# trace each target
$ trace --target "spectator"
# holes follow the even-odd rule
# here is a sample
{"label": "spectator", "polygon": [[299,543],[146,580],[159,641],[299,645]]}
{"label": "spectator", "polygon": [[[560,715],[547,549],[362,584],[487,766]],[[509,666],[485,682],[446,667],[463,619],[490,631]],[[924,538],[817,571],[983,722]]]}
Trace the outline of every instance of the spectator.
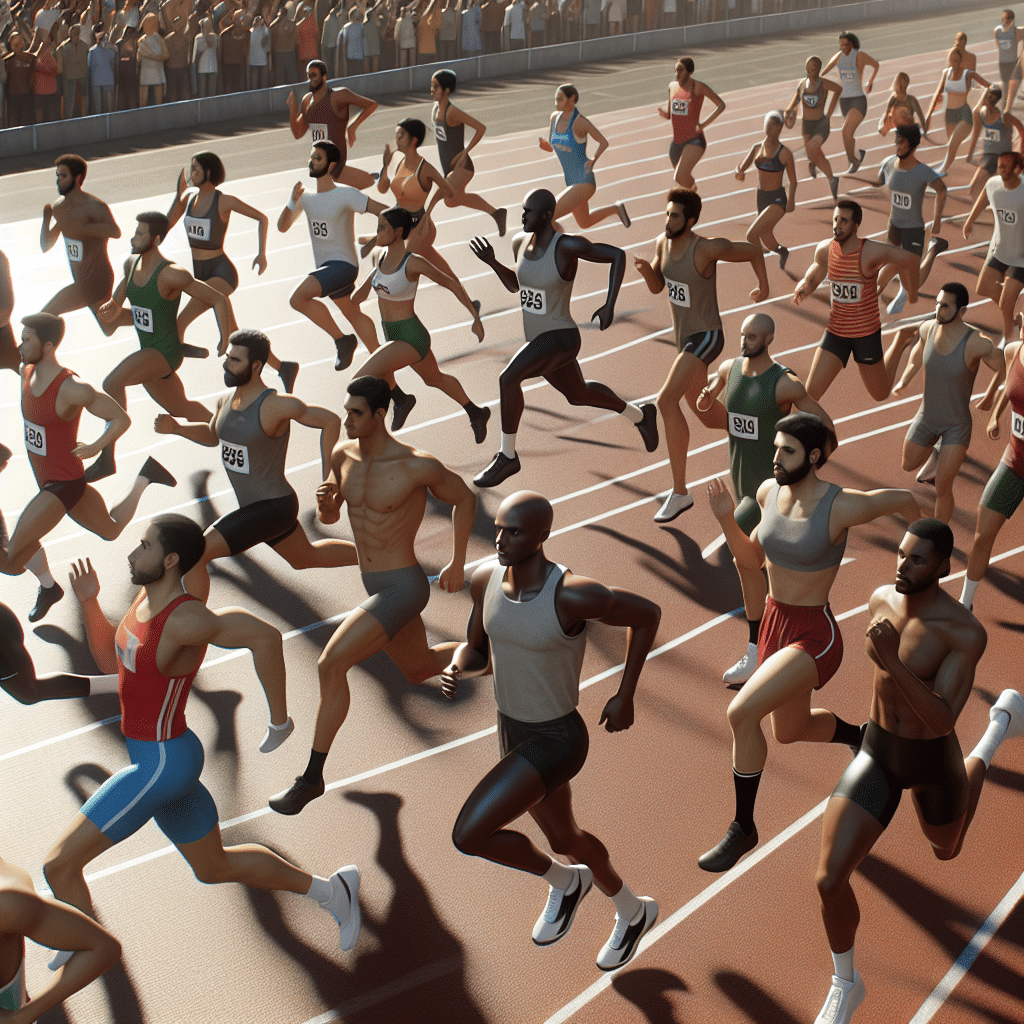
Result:
{"label": "spectator", "polygon": [[329,74],[336,74],[335,69],[338,65],[337,57],[339,53],[338,42],[338,36],[347,21],[345,13],[345,0],[338,0],[335,6],[329,9],[322,21],[321,44],[322,58],[329,70]]}
{"label": "spectator", "polygon": [[445,0],[445,4],[441,11],[441,23],[439,35],[439,57],[442,62],[447,62],[457,59],[457,46],[460,24],[460,0]]}
{"label": "spectator", "polygon": [[678,10],[680,0],[663,0],[662,17],[661,27],[673,27],[679,23]]}
{"label": "spectator", "polygon": [[249,33],[243,22],[244,13],[240,10],[236,10],[229,25],[220,34],[219,60],[221,75],[221,92],[232,93],[243,91],[246,87],[249,46]]}
{"label": "spectator", "polygon": [[381,61],[384,68],[393,68],[397,67],[398,58],[397,53],[397,43],[395,37],[396,23],[396,0],[386,0],[385,15],[382,19],[381,46],[382,50]]}
{"label": "spectator", "polygon": [[153,88],[154,102],[157,106],[162,103],[166,80],[164,65],[169,56],[167,46],[159,32],[159,20],[157,14],[148,14],[143,18],[142,29],[143,33],[138,43],[137,56],[139,63],[139,107],[148,105],[149,88]]}
{"label": "spectator", "polygon": [[116,99],[117,109],[135,109],[138,105],[139,94],[138,77],[138,65],[136,57],[138,29],[127,27],[118,45],[118,60],[116,90]]}
{"label": "spectator", "polygon": [[168,19],[170,31],[163,37],[169,54],[165,67],[165,72],[167,83],[167,102],[177,102],[190,99],[192,95],[191,80],[189,68],[190,44],[187,26],[187,19],[181,14]]}
{"label": "spectator", "polygon": [[524,0],[514,0],[507,9],[506,18],[508,22],[510,49],[515,50],[526,48],[527,43],[526,35],[527,9]]}
{"label": "spectator", "polygon": [[114,107],[115,70],[117,65],[117,52],[104,27],[100,24],[94,32],[96,42],[89,50],[88,65],[91,95],[91,114],[110,113]]}
{"label": "spectator", "polygon": [[504,7],[495,0],[486,0],[480,8],[481,14],[481,24],[483,40],[483,52],[488,53],[495,53],[501,51],[501,32],[504,20]]}
{"label": "spectator", "polygon": [[336,42],[336,51],[338,55],[338,69],[336,73],[338,77],[346,77],[363,73],[364,48],[364,26],[362,20],[362,14],[358,7],[354,6],[348,12],[348,22],[338,34]]}
{"label": "spectator", "polygon": [[320,59],[320,48],[316,21],[313,12],[313,5],[306,3],[298,7],[295,13],[296,33],[296,45],[299,67],[304,69],[310,61]]}
{"label": "spectator", "polygon": [[36,60],[33,70],[32,85],[36,123],[60,120],[60,96],[57,86],[58,65],[51,36],[53,31],[45,33],[37,29],[35,44],[33,50]]}
{"label": "spectator", "polygon": [[125,29],[139,29],[141,24],[141,15],[140,0],[126,0],[125,5],[115,16],[114,27],[111,31],[112,36],[123,42],[124,34]]}
{"label": "spectator", "polygon": [[546,45],[546,36],[547,4],[546,0],[535,0],[529,8],[530,15],[530,47],[536,47]]}
{"label": "spectator", "polygon": [[75,117],[76,102],[83,117],[88,111],[88,61],[89,47],[81,38],[81,26],[76,23],[71,25],[68,39],[59,45],[56,52],[63,80],[64,118]]}
{"label": "spectator", "polygon": [[583,0],[583,15],[585,38],[594,38],[600,35],[602,7],[601,0]]}
{"label": "spectator", "polygon": [[625,14],[624,0],[609,0],[607,7],[607,12],[609,35],[621,34],[622,30],[622,26]]}
{"label": "spectator", "polygon": [[462,15],[462,54],[464,58],[479,56],[482,51],[482,33],[481,29],[482,21],[481,9],[479,5],[479,0],[468,0],[468,6]]}
{"label": "spectator", "polygon": [[215,95],[218,69],[218,37],[211,17],[205,17],[200,24],[201,30],[196,36],[193,46],[192,62],[197,74],[197,96],[202,97]]}
{"label": "spectator", "polygon": [[290,0],[280,7],[280,0],[275,0],[271,10],[272,16],[269,24],[274,78],[275,85],[292,84],[301,81],[296,56],[296,26],[291,16],[293,5]]}
{"label": "spectator", "polygon": [[561,16],[557,0],[547,0],[546,21],[546,41],[547,45],[552,45],[562,41],[561,32]]}
{"label": "spectator", "polygon": [[410,66],[416,63],[416,29],[414,6],[410,4],[404,7],[400,8],[395,25],[395,36],[398,67]]}
{"label": "spectator", "polygon": [[250,31],[248,62],[250,77],[250,89],[264,89],[270,87],[269,62],[270,35],[263,16],[259,11],[253,17],[252,27]]}
{"label": "spectator", "polygon": [[383,2],[369,4],[363,25],[364,39],[364,72],[376,72],[380,69],[381,49],[381,37],[382,23],[387,17],[387,7]]}
{"label": "spectator", "polygon": [[45,0],[43,7],[36,13],[33,24],[37,32],[41,32],[48,37],[54,26],[63,14],[59,5],[60,0]]}
{"label": "spectator", "polygon": [[11,127],[35,124],[35,117],[32,83],[33,71],[36,61],[36,55],[27,49],[28,41],[20,31],[12,31],[8,40],[11,52],[4,57],[4,64],[7,71],[8,123]]}
{"label": "spectator", "polygon": [[579,0],[557,0],[561,25],[561,42],[567,42],[574,41],[578,38],[577,27],[579,8]]}
{"label": "spectator", "polygon": [[642,0],[625,0],[626,4],[626,13],[627,31],[631,33],[635,33],[639,31],[639,25]]}

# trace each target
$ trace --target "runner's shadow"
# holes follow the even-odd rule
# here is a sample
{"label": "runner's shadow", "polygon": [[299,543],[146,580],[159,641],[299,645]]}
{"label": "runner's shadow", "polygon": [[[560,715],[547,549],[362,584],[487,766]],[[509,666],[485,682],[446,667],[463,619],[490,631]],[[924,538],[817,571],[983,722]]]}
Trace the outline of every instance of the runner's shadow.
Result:
{"label": "runner's shadow", "polygon": [[[219,753],[228,753],[237,757],[238,745],[236,726],[236,712],[243,698],[239,692],[234,690],[218,690],[204,691],[193,684],[190,693],[193,700],[198,700],[205,704],[213,716],[217,726],[217,733],[214,750]],[[262,691],[258,689],[258,682],[256,682],[257,690],[252,696],[258,699],[262,696]]]}
{"label": "runner's shadow", "polygon": [[798,1020],[782,1007],[764,990],[746,976],[733,972],[721,971],[714,974],[714,980],[721,990],[750,1021],[759,1024],[767,1022],[774,1024],[801,1024]]}
{"label": "runner's shadow", "polygon": [[689,992],[686,983],[677,975],[661,969],[643,968],[614,975],[612,986],[619,994],[634,1004],[645,1016],[649,1024],[677,1024],[682,1020],[676,1016],[672,1000],[669,996],[670,991]]}
{"label": "runner's shadow", "polygon": [[[71,665],[76,667],[71,671],[78,671],[77,666],[94,666],[92,655],[86,640],[74,637],[61,627],[53,624],[45,624],[34,627],[33,632],[43,643],[61,648],[67,656]],[[94,672],[94,667],[89,669]]]}

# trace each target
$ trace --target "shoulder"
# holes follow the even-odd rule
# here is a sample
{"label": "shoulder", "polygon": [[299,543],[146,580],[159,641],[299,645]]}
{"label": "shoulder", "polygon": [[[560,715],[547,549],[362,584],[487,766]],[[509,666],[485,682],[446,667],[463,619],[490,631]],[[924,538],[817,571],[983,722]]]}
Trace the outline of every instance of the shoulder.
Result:
{"label": "shoulder", "polygon": [[763,507],[769,494],[775,485],[774,477],[769,477],[759,485],[756,494],[756,499]]}
{"label": "shoulder", "polygon": [[166,619],[165,630],[170,630],[172,637],[178,637],[184,642],[191,640],[193,632],[199,627],[209,622],[214,613],[200,599],[191,598],[180,602],[171,612]]}
{"label": "shoulder", "polygon": [[871,614],[875,614],[877,610],[883,607],[887,607],[892,608],[893,602],[893,598],[896,593],[894,585],[890,584],[886,584],[877,588],[871,595],[868,603]]}
{"label": "shoulder", "polygon": [[575,613],[586,618],[596,618],[606,613],[614,603],[615,599],[614,595],[608,587],[594,579],[576,574],[568,570],[562,576],[556,592],[556,601],[560,608],[571,613]]}
{"label": "shoulder", "polygon": [[71,370],[59,388],[58,395],[61,400],[76,406],[83,406],[91,402],[97,393],[91,385],[78,379]]}
{"label": "shoulder", "polygon": [[978,661],[987,646],[987,631],[971,611],[947,594],[949,601],[944,603],[947,605],[949,639],[954,649],[969,656],[972,661]]}

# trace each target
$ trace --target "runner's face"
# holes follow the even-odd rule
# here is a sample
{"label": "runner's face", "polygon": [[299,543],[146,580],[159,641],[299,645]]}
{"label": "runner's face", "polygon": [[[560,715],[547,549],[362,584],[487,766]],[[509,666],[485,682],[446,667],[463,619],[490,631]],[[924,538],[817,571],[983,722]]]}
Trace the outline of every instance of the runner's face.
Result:
{"label": "runner's face", "polygon": [[399,229],[393,227],[382,215],[378,219],[377,239],[376,240],[378,245],[382,247],[386,247],[393,243],[400,233]]}
{"label": "runner's face", "polygon": [[794,437],[780,431],[775,436],[775,454],[773,458],[773,475],[780,486],[791,485],[799,482],[805,478],[812,468],[812,464],[802,444]]}
{"label": "runner's face", "polygon": [[897,568],[894,587],[899,594],[914,594],[927,590],[941,578],[943,565],[947,561],[939,555],[933,543],[929,540],[907,532],[902,539],[897,554]]}
{"label": "runner's face", "polygon": [[805,64],[805,70],[808,76],[812,81],[816,80],[820,72],[821,62],[815,58],[809,58]]}
{"label": "runner's face", "polygon": [[1013,179],[1017,173],[1017,158],[1012,154],[1000,156],[997,163],[997,172],[1005,184]]}
{"label": "runner's face", "polygon": [[307,70],[307,76],[311,91],[315,92],[324,84],[324,78],[319,68],[313,67]]}
{"label": "runner's face", "polygon": [[309,176],[315,178],[321,178],[329,172],[329,165],[327,155],[323,150],[315,148],[311,150],[308,166],[309,172]]}
{"label": "runner's face", "polygon": [[556,91],[555,98],[555,106],[557,111],[564,111],[572,108],[572,102],[560,89]]}
{"label": "runner's face", "polygon": [[[345,411],[344,426],[347,435],[351,440],[370,436],[375,431],[377,416],[371,412],[367,400],[360,396],[348,395],[344,407]],[[381,422],[383,422],[383,415],[380,416]],[[383,409],[377,411],[383,413]]]}
{"label": "runner's face", "polygon": [[150,237],[149,228],[146,223],[139,221],[135,232],[132,239],[132,246],[131,250],[133,254],[142,254],[147,252],[153,247],[154,243]]}
{"label": "runner's face", "polygon": [[405,154],[414,149],[416,145],[414,138],[401,126],[396,128],[395,138],[396,140],[396,147],[400,153]]}
{"label": "runner's face", "polygon": [[162,578],[165,572],[164,559],[164,553],[159,541],[156,527],[152,525],[147,528],[139,544],[128,556],[131,574],[131,582],[136,585],[146,585],[157,581]]}
{"label": "runner's face", "polygon": [[203,167],[193,158],[190,165],[190,178],[193,185],[200,186],[206,181],[206,173]]}
{"label": "runner's face", "polygon": [[253,369],[249,359],[248,349],[244,346],[232,345],[227,352],[223,366],[225,384],[229,387],[233,388],[245,385],[252,379]]}
{"label": "runner's face", "polygon": [[44,354],[44,347],[35,330],[27,327],[23,327],[19,349],[21,361],[24,365],[34,365],[42,359]]}
{"label": "runner's face", "polygon": [[436,78],[432,78],[430,84],[430,97],[436,102],[440,101],[444,95],[444,91],[439,84]]}
{"label": "runner's face", "polygon": [[545,209],[538,203],[528,200],[524,203],[522,219],[524,231],[535,233],[539,231],[544,226],[545,220]]}
{"label": "runner's face", "polygon": [[513,566],[521,563],[538,551],[546,536],[546,532],[531,524],[527,506],[513,505],[507,508],[502,504],[495,517],[496,534],[495,541],[499,564]]}
{"label": "runner's face", "polygon": [[852,41],[847,38],[840,38],[839,43],[840,50],[844,55],[848,55],[852,52],[853,46]]}
{"label": "runner's face", "polygon": [[75,186],[75,180],[67,166],[63,164],[56,166],[56,184],[58,192],[61,196],[65,196],[73,190]]}
{"label": "runner's face", "polygon": [[686,231],[686,218],[684,208],[679,204],[671,203],[667,205],[666,218],[665,235],[669,240],[680,237]]}
{"label": "runner's face", "polygon": [[748,358],[755,358],[764,352],[768,344],[769,335],[748,326],[746,322],[742,325],[740,338],[741,346],[741,355]]}
{"label": "runner's face", "polygon": [[901,160],[909,156],[912,151],[909,143],[906,139],[899,135],[895,136],[895,148],[897,157]]}
{"label": "runner's face", "polygon": [[948,292],[944,291],[940,291],[936,301],[936,319],[940,325],[949,324],[955,320],[959,312],[953,296]]}
{"label": "runner's face", "polygon": [[852,237],[856,232],[857,225],[854,222],[852,211],[848,209],[838,207],[834,210],[833,217],[833,235],[835,239],[841,243]]}
{"label": "runner's face", "polygon": [[690,73],[680,61],[675,66],[676,81],[681,85],[685,85],[690,80]]}

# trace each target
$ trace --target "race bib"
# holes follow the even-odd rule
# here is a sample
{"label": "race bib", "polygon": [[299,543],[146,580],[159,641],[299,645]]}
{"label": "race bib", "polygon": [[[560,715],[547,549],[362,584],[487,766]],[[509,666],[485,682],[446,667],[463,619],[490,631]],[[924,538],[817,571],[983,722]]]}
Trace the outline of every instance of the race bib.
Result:
{"label": "race bib", "polygon": [[80,240],[70,239],[65,237],[65,242],[68,260],[73,263],[82,261],[83,255],[83,244]]}
{"label": "race bib", "polygon": [[834,303],[854,304],[860,301],[862,296],[862,283],[858,282],[831,282],[831,298]]}
{"label": "race bib", "polygon": [[803,98],[804,104],[809,108],[817,108],[820,97],[820,94],[810,94],[804,93]]}
{"label": "race bib", "polygon": [[140,307],[133,304],[131,308],[135,328],[139,331],[150,333],[154,333],[153,318],[152,310],[144,307]]}
{"label": "race bib", "polygon": [[522,311],[538,315],[546,315],[548,311],[546,300],[546,292],[542,289],[538,289],[527,286],[521,286],[520,291],[520,296]]}
{"label": "race bib", "polygon": [[986,128],[985,127],[984,142],[987,143],[999,142],[1001,133],[997,130]]}
{"label": "race bib", "polygon": [[187,236],[190,241],[200,241],[204,242],[209,240],[211,236],[211,222],[210,218],[198,218],[187,216],[184,219],[184,224]]}
{"label": "race bib", "polygon": [[728,418],[728,429],[730,434],[738,439],[755,441],[759,438],[757,417],[729,411]]}
{"label": "race bib", "polygon": [[891,192],[893,209],[904,210],[908,210],[911,208],[912,198],[910,194],[894,191]]}
{"label": "race bib", "polygon": [[997,211],[1000,222],[1009,225],[1014,225],[1016,222],[1016,210],[1009,210],[999,209]]}
{"label": "race bib", "polygon": [[326,124],[310,124],[310,127],[313,143],[320,142],[328,140],[328,130]]}
{"label": "race bib", "polygon": [[689,99],[673,99],[672,104],[672,114],[678,116],[688,116],[689,110]]}
{"label": "race bib", "polygon": [[221,454],[224,467],[231,472],[249,475],[249,464],[247,446],[221,441]]}
{"label": "race bib", "polygon": [[320,221],[311,219],[309,223],[311,235],[315,238],[321,238],[326,239],[330,237],[329,222],[325,221]]}
{"label": "race bib", "polygon": [[840,70],[840,77],[841,81],[851,83],[855,81],[857,76],[855,70]]}
{"label": "race bib", "polygon": [[1006,50],[1010,49],[1011,45],[1011,40],[1007,39],[999,39],[999,45],[1000,49]]}
{"label": "race bib", "polygon": [[1024,414],[1019,413],[1011,410],[1011,432],[1013,436],[1024,441]]}
{"label": "race bib", "polygon": [[27,451],[31,454],[43,457],[47,456],[46,431],[44,426],[37,425],[26,420],[24,424],[25,428],[25,443]]}
{"label": "race bib", "polygon": [[434,126],[436,139],[441,142],[447,142],[446,127],[442,122],[436,122]]}
{"label": "race bib", "polygon": [[137,653],[140,643],[138,638],[126,630],[127,636],[127,645],[123,647],[120,643],[115,640],[115,645],[119,661],[129,673],[136,673],[136,661]]}
{"label": "race bib", "polygon": [[666,279],[666,286],[670,303],[677,306],[690,308],[690,292],[687,284]]}

